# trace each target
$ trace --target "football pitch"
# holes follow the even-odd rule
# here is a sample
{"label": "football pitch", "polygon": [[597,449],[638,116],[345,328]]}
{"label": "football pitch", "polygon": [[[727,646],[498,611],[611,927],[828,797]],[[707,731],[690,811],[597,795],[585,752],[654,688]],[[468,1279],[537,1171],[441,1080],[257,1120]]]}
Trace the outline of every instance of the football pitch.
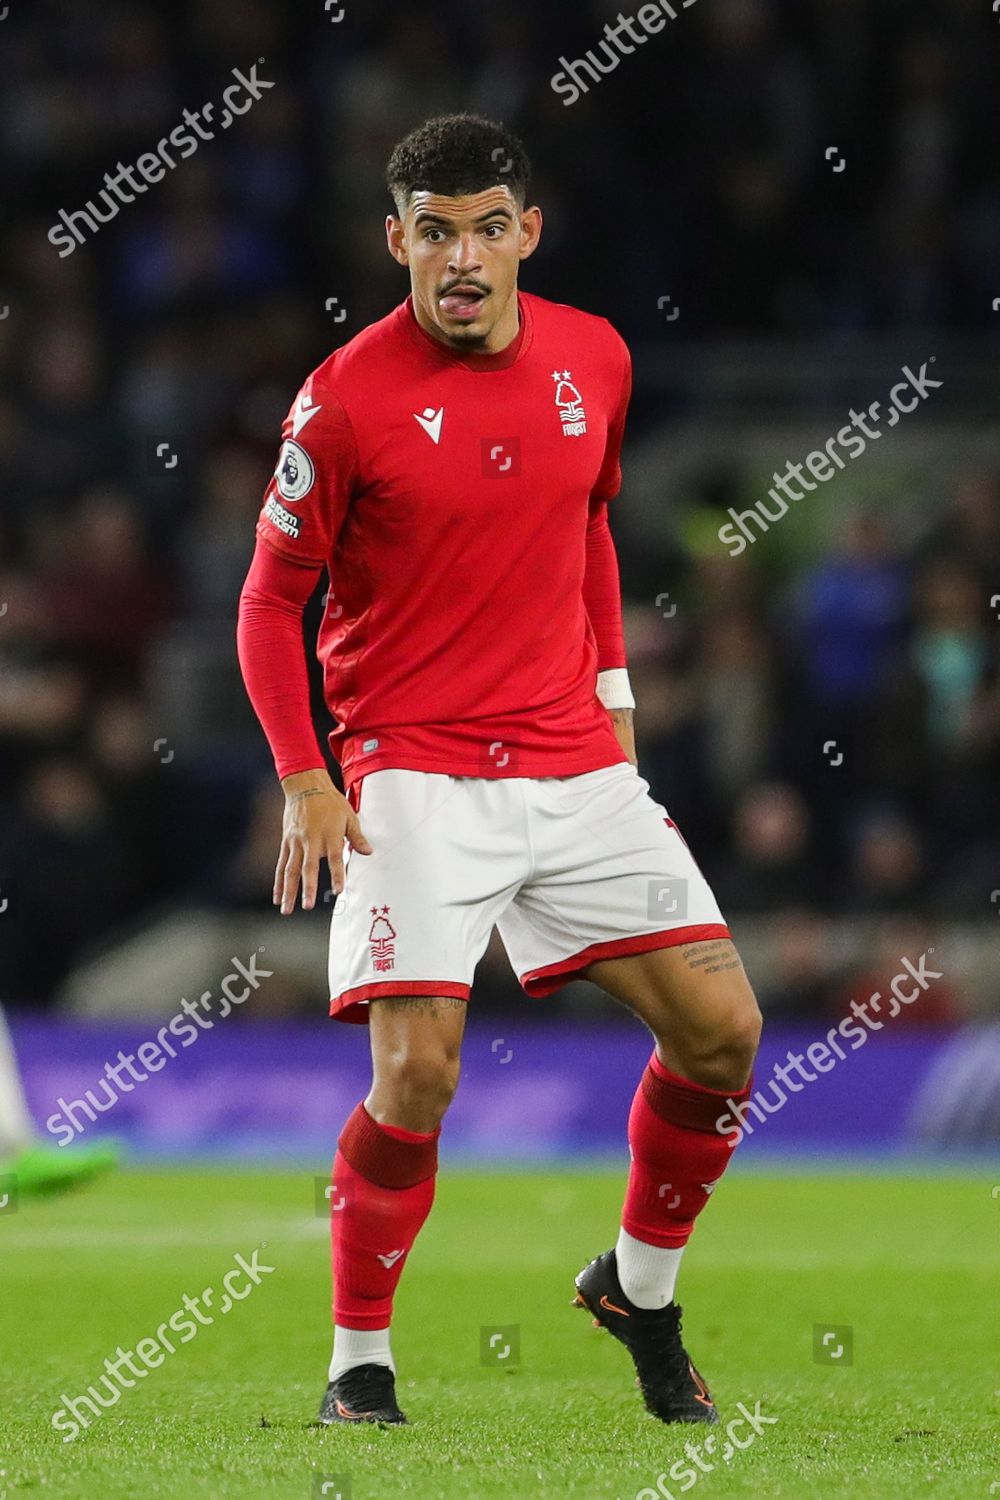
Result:
{"label": "football pitch", "polygon": [[[722,1416],[714,1450],[704,1449],[708,1427],[665,1428],[644,1413],[625,1351],[570,1304],[574,1272],[615,1240],[622,1175],[605,1171],[483,1172],[443,1169],[436,1206],[401,1283],[394,1336],[400,1402],[413,1425],[391,1430],[313,1427],[329,1359],[328,1252],[320,1168],[298,1172],[126,1171],[69,1197],[25,1203],[0,1218],[2,1393],[0,1497],[181,1497],[185,1500],[285,1497],[558,1500],[633,1500],[658,1495],[814,1497],[970,1497],[1000,1494],[999,1206],[988,1177],[736,1172],[723,1183],[695,1232],[680,1278],[686,1342],[711,1387]],[[146,1340],[150,1369],[73,1439],[52,1427],[52,1413],[99,1381],[105,1362]],[[185,1343],[169,1318],[208,1287],[215,1291]],[[745,1422],[726,1462],[721,1449],[740,1404],[758,1417],[758,1435]],[[227,1312],[222,1299],[238,1254],[258,1274],[237,1279]]]}

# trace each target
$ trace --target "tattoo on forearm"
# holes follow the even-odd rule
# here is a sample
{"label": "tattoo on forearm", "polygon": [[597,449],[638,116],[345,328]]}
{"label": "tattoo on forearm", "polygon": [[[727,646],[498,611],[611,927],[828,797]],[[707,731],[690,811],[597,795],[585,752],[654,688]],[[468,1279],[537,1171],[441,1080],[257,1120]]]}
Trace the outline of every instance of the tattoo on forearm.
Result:
{"label": "tattoo on forearm", "polygon": [[681,953],[691,970],[701,970],[708,974],[714,974],[736,970],[743,966],[732,940],[718,940],[688,944],[681,948]]}
{"label": "tattoo on forearm", "polygon": [[324,790],[320,788],[312,788],[293,793],[288,801],[295,802],[310,797],[320,795],[325,795]]}

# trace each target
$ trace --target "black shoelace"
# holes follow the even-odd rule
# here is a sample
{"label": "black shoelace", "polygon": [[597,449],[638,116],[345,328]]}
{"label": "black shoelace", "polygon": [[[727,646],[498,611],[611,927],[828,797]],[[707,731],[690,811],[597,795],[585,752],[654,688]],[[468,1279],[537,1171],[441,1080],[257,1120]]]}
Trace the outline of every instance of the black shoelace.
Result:
{"label": "black shoelace", "polygon": [[661,1381],[665,1377],[689,1377],[689,1362],[681,1339],[681,1308],[669,1303],[666,1308],[644,1321],[642,1341],[635,1351],[638,1371],[644,1383],[647,1378]]}

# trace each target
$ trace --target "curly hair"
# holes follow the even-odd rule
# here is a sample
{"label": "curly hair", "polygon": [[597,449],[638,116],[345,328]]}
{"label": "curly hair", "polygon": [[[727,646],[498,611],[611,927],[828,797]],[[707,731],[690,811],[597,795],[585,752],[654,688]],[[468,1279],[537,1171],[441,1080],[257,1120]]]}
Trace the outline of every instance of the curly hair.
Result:
{"label": "curly hair", "polygon": [[414,192],[428,191],[447,196],[473,194],[498,185],[506,185],[521,208],[524,204],[531,167],[525,147],[517,136],[501,124],[473,114],[461,113],[432,118],[405,137],[392,151],[386,169],[386,184],[402,217]]}

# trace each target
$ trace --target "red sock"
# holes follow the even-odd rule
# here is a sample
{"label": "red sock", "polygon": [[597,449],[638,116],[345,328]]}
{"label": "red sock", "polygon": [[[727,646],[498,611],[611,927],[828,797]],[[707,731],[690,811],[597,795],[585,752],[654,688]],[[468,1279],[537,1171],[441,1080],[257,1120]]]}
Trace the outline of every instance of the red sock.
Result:
{"label": "red sock", "polygon": [[428,1135],[377,1124],[360,1103],[343,1128],[334,1162],[331,1201],[331,1233],[334,1286],[334,1323],[345,1328],[371,1330],[390,1326],[393,1298],[407,1255],[430,1210],[434,1197],[439,1129]]}
{"label": "red sock", "polygon": [[638,1241],[663,1248],[676,1248],[685,1245],[713,1187],[723,1174],[732,1156],[730,1133],[720,1133],[715,1124],[733,1102],[738,1103],[749,1097],[751,1083],[740,1093],[710,1089],[667,1071],[654,1052],[634,1097],[629,1117],[628,1136],[632,1159],[621,1226]]}

